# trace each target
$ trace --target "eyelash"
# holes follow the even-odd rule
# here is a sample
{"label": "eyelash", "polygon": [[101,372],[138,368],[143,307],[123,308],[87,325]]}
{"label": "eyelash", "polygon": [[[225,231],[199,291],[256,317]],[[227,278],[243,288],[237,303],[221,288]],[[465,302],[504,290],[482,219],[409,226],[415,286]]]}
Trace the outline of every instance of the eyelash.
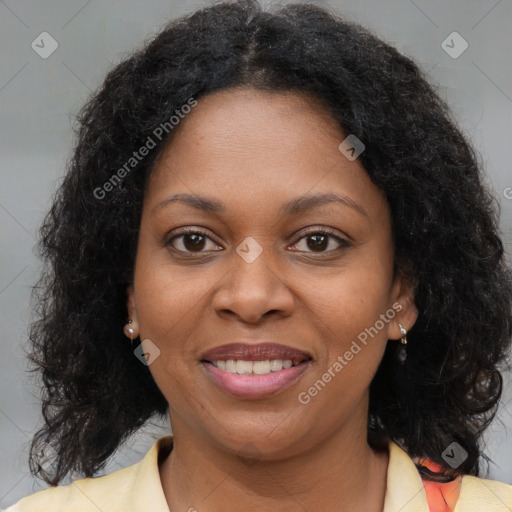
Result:
{"label": "eyelash", "polygon": [[[206,232],[196,228],[182,228],[179,234],[175,234],[166,241],[165,245],[171,247],[178,252],[190,255],[199,255],[203,254],[203,251],[193,252],[195,251],[185,251],[172,247],[173,241],[186,235],[195,234],[205,237],[216,243]],[[347,240],[343,239],[336,235],[336,231],[331,228],[324,227],[322,228],[314,228],[302,234],[292,245],[295,245],[303,239],[309,236],[318,234],[322,235],[326,235],[332,238],[341,245],[339,248],[343,247],[347,247],[351,244]],[[327,254],[336,250],[335,248],[334,250],[316,252],[314,251],[300,251],[316,254],[318,255]]]}

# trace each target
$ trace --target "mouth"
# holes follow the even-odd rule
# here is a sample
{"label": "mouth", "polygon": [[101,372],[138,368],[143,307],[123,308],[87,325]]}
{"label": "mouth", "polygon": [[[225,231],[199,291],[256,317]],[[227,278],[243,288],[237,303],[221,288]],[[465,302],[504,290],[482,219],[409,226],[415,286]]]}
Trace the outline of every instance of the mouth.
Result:
{"label": "mouth", "polygon": [[204,353],[200,362],[209,378],[224,391],[239,398],[262,398],[276,394],[295,383],[311,364],[312,358],[310,354],[294,348],[272,343],[262,343],[255,345],[236,343],[215,348]]}

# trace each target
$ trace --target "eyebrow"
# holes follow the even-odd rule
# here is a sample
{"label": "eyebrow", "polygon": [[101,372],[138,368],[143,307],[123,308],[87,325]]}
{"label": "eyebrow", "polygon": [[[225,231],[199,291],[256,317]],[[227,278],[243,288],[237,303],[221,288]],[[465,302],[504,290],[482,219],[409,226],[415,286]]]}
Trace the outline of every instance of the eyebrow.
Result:
{"label": "eyebrow", "polygon": [[[307,212],[316,207],[335,202],[349,207],[366,216],[368,215],[364,208],[347,196],[330,193],[322,193],[324,194],[309,195],[296,198],[284,204],[281,208],[282,214],[295,215]],[[214,213],[221,213],[226,211],[225,205],[213,199],[207,197],[190,194],[185,194],[179,193],[171,196],[159,203],[153,208],[153,212],[175,202],[180,202],[199,210]]]}

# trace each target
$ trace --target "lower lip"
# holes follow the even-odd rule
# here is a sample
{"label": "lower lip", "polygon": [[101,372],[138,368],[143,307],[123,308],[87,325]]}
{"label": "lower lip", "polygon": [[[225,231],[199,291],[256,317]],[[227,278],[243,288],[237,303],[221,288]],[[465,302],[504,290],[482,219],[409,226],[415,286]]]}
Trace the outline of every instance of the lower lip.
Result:
{"label": "lower lip", "polygon": [[297,381],[310,365],[311,361],[304,361],[304,362],[286,369],[264,375],[241,375],[232,373],[222,370],[210,363],[200,362],[207,374],[220,388],[234,396],[247,399],[254,399],[267,397],[275,394],[287,388]]}

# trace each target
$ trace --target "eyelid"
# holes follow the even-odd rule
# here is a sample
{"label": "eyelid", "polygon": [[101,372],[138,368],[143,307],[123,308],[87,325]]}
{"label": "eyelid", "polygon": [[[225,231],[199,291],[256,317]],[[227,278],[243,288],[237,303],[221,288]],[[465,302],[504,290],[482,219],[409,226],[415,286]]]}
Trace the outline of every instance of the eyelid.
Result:
{"label": "eyelid", "polygon": [[192,226],[185,226],[183,227],[174,229],[173,231],[166,236],[167,241],[177,236],[187,234],[200,234],[204,236],[207,236],[213,240],[215,239],[215,235],[210,231],[205,228]]}
{"label": "eyelid", "polygon": [[350,237],[339,230],[328,226],[309,226],[300,231],[295,236],[299,236],[299,239],[311,233],[312,234],[321,233],[330,235],[343,241],[348,241],[352,239]]}

